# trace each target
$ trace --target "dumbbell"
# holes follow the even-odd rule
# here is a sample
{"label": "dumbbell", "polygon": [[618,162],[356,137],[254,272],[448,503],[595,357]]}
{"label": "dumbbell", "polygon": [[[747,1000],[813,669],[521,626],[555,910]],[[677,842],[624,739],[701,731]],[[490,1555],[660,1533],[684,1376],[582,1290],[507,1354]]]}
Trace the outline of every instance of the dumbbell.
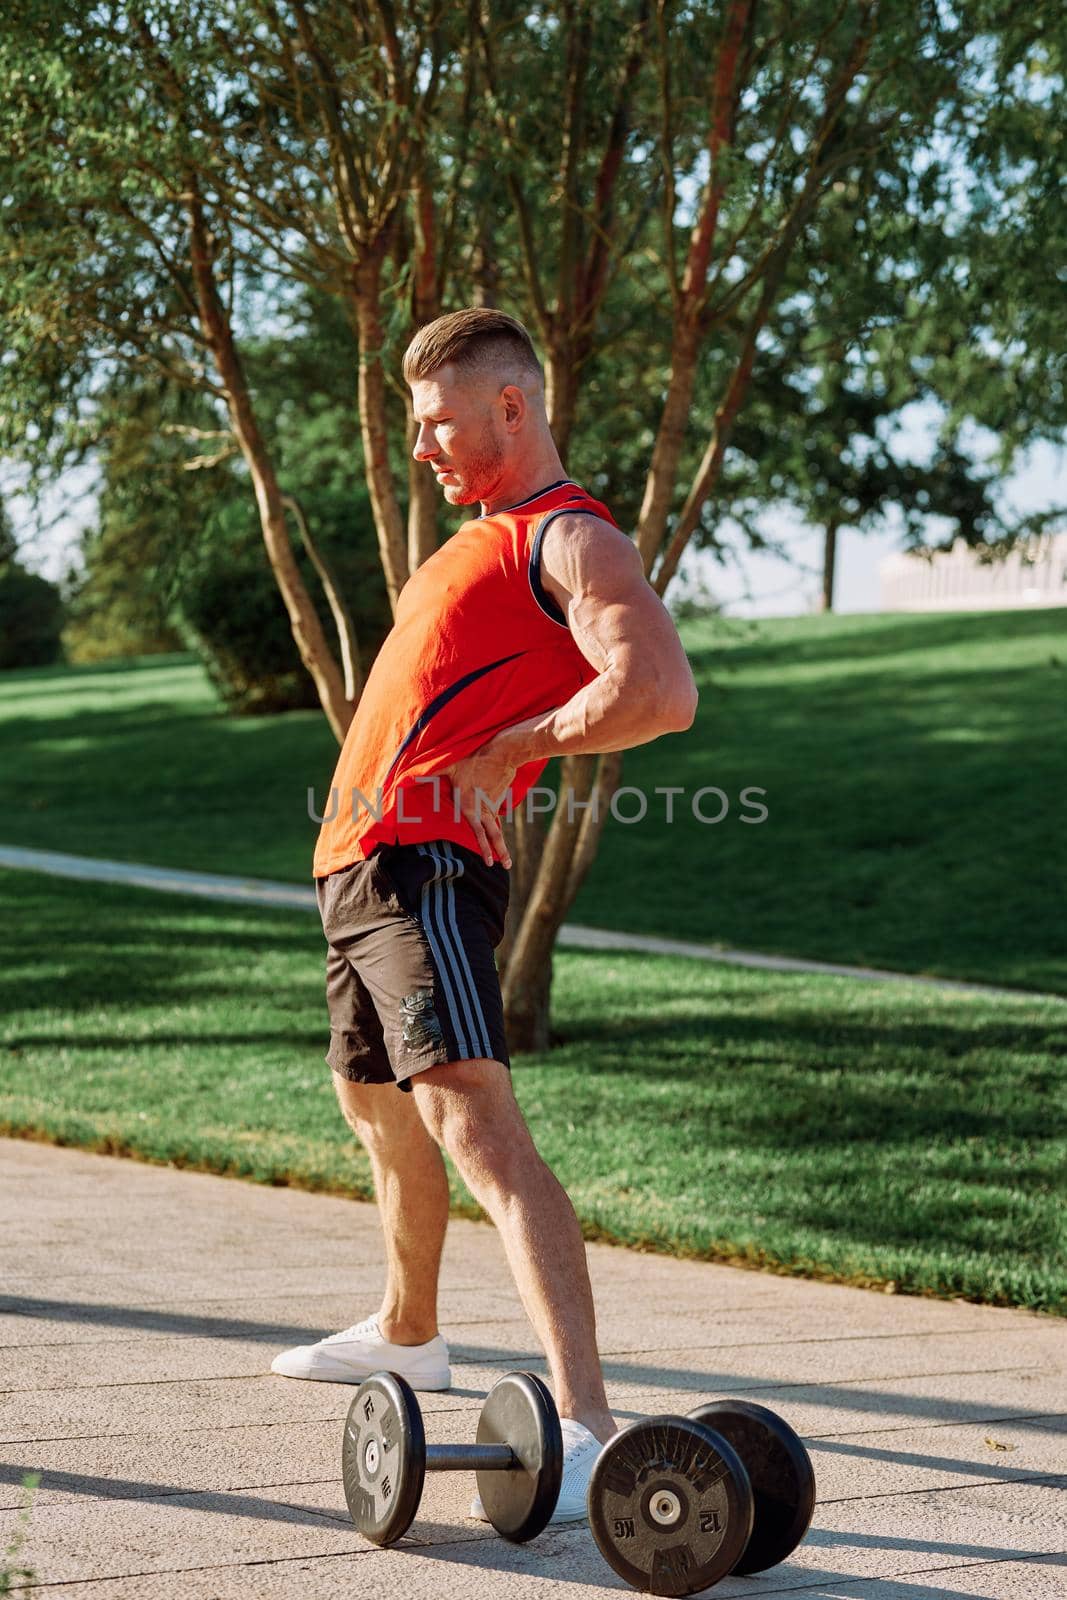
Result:
{"label": "dumbbell", "polygon": [[661,1596],[688,1596],[713,1586],[729,1574],[753,1574],[783,1561],[807,1533],[815,1503],[814,1472],[805,1446],[785,1421],[770,1409],[744,1400],[721,1400],[702,1405],[684,1417],[663,1415],[635,1422],[619,1432],[604,1447],[594,1464],[588,1492],[589,1525],[602,1554],[615,1571],[637,1589]]}
{"label": "dumbbell", "polygon": [[421,1501],[426,1471],[474,1470],[479,1494],[490,1522],[506,1538],[519,1544],[533,1538],[545,1528],[555,1508],[563,1477],[563,1442],[559,1418],[551,1393],[539,1377],[529,1372],[506,1373],[492,1388],[480,1413],[475,1445],[427,1445],[422,1416],[414,1391],[400,1375],[383,1370],[367,1379],[356,1392],[347,1414],[342,1447],[342,1477],[348,1508],[358,1529],[368,1540],[383,1546],[399,1541],[410,1525]]}

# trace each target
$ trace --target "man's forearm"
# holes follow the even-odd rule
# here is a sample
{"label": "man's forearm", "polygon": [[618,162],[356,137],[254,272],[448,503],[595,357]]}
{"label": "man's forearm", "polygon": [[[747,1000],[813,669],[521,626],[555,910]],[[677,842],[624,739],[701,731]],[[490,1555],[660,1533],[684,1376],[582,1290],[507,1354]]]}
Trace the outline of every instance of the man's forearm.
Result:
{"label": "man's forearm", "polygon": [[603,753],[627,749],[650,741],[667,732],[680,731],[691,725],[692,717],[685,718],[632,682],[628,684],[609,670],[603,672],[560,707],[500,731],[492,742],[497,749],[512,756],[515,764],[565,754]]}

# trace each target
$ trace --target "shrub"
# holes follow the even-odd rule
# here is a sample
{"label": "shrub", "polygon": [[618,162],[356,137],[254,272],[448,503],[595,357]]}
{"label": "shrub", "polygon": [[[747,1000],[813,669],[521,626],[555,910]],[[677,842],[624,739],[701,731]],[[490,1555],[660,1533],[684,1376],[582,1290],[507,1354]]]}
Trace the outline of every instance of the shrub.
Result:
{"label": "shrub", "polygon": [[9,561],[0,571],[0,669],[50,665],[62,659],[61,631],[63,623],[63,604],[59,589],[45,578],[27,571],[14,561]]}

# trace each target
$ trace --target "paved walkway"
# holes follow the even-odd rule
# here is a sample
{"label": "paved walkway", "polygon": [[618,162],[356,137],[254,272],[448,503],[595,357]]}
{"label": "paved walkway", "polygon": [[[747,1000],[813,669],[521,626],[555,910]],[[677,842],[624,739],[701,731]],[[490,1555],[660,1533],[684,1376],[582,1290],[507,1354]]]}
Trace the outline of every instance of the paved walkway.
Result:
{"label": "paved walkway", "polygon": [[[0,866],[26,869],[68,878],[123,883],[138,887],[236,902],[316,910],[314,888],[277,881],[218,875],[70,855],[57,852],[0,846]],[[558,945],[599,950],[618,949],[687,957],[757,969],[850,977],[870,981],[906,982],[937,988],[1006,997],[1067,1001],[1063,996],[920,975],[904,974],[888,970],[769,955],[716,945],[620,932],[564,923],[557,937]]]}
{"label": "paved walkway", "polygon": [[[42,1473],[19,1563],[35,1569],[40,1595],[100,1600],[482,1600],[486,1596],[582,1600],[632,1593],[603,1561],[585,1524],[549,1531],[526,1546],[512,1546],[466,1515],[474,1479],[468,1473],[430,1475],[420,1513],[401,1545],[381,1551],[358,1536],[346,1512],[339,1471],[342,1424],[353,1391],[346,1386],[295,1382],[269,1374],[275,1351],[362,1318],[380,1304],[385,1256],[374,1206],[10,1140],[0,1140],[0,1551],[16,1521],[24,1472]],[[751,1395],[781,1411],[809,1443],[820,1493],[810,1536],[785,1564],[757,1578],[727,1580],[714,1592],[728,1598],[799,1594],[817,1600],[1063,1600],[1067,1591],[1067,1398],[1064,1323],[1019,1312],[878,1294],[589,1244],[608,1392],[620,1425],[643,1414],[686,1411],[713,1395]],[[469,1441],[487,1388],[508,1369],[545,1370],[491,1225],[453,1219],[447,1236],[440,1311],[453,1359],[453,1389],[421,1398],[431,1441]]]}

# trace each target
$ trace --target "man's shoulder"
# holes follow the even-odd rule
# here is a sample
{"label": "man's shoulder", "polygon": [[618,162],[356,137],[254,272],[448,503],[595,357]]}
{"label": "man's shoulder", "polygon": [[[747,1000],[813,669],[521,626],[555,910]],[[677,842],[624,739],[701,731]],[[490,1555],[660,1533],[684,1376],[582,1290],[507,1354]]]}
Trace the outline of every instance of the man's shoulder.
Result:
{"label": "man's shoulder", "polygon": [[627,537],[615,522],[590,507],[566,507],[550,513],[549,517],[541,519],[544,525],[544,543],[580,540],[591,543],[601,543]]}
{"label": "man's shoulder", "polygon": [[613,568],[640,565],[640,558],[633,540],[616,524],[590,509],[576,509],[554,516],[545,529],[541,550],[541,566],[544,577],[566,585],[583,572],[590,572],[606,567]]}
{"label": "man's shoulder", "polygon": [[611,589],[621,575],[630,582],[645,578],[645,569],[632,538],[614,523],[589,510],[575,510],[553,519],[545,531],[541,549],[541,581],[563,611],[571,598],[588,590]]}

